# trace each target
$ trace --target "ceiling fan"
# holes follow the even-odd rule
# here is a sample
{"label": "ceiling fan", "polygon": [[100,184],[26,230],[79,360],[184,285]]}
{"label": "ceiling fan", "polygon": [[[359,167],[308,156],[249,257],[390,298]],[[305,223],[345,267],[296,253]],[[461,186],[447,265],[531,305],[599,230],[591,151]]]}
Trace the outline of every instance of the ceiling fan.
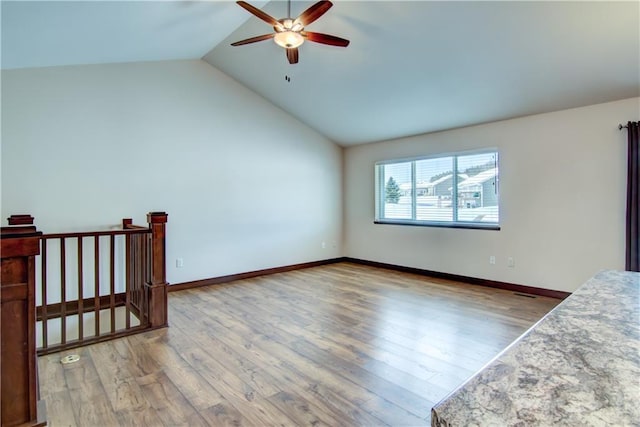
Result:
{"label": "ceiling fan", "polygon": [[304,28],[319,18],[331,8],[333,4],[327,0],[323,0],[319,1],[307,9],[295,19],[292,19],[290,10],[291,0],[288,0],[288,17],[277,20],[259,9],[243,1],[237,1],[237,4],[264,21],[273,26],[275,33],[266,34],[239,41],[231,44],[233,46],[238,46],[261,41],[273,38],[276,44],[286,49],[287,58],[290,64],[294,64],[298,63],[298,47],[306,40],[318,43],[341,47],[347,47],[350,41],[331,35],[313,32],[305,31]]}

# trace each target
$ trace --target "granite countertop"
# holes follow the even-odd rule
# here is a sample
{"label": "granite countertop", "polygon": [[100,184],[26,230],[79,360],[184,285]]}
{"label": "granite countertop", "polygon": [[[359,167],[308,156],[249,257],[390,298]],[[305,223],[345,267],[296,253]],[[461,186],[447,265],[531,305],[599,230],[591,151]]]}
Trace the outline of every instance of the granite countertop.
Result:
{"label": "granite countertop", "polygon": [[476,374],[432,409],[432,427],[470,426],[569,426],[640,425],[640,273],[613,271],[602,271],[583,285]]}

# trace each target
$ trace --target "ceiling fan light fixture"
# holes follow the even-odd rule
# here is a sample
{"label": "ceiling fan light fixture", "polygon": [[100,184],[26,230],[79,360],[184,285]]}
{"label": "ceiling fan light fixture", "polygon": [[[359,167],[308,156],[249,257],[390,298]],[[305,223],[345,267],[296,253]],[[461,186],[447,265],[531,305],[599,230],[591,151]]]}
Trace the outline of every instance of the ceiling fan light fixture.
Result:
{"label": "ceiling fan light fixture", "polygon": [[283,31],[275,34],[274,39],[275,43],[284,48],[296,48],[300,46],[304,42],[304,38],[299,32],[291,31]]}
{"label": "ceiling fan light fixture", "polygon": [[285,49],[286,56],[289,64],[297,64],[299,53],[297,48],[307,40],[311,42],[341,47],[347,47],[349,44],[349,40],[327,34],[305,31],[305,27],[314,22],[330,9],[332,6],[331,0],[319,0],[303,12],[295,19],[291,19],[291,0],[287,1],[288,11],[287,18],[283,18],[278,20],[259,9],[242,0],[237,0],[237,4],[258,18],[272,26],[275,32],[238,41],[230,44],[233,46],[239,46],[262,41],[272,38],[277,45]]}

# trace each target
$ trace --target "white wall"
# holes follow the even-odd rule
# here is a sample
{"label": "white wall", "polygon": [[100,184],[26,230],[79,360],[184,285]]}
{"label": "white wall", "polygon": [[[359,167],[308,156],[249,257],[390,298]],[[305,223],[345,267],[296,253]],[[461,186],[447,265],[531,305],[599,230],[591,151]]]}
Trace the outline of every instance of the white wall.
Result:
{"label": "white wall", "polygon": [[[167,273],[169,282],[175,283],[341,256],[342,214],[342,149],[201,60],[160,62],[2,71],[2,224],[10,214],[25,213],[35,215],[37,227],[45,232],[112,228],[124,217],[133,217],[136,224],[145,224],[146,212],[160,210],[168,212]],[[175,258],[184,258],[184,268],[176,269]]]}
{"label": "white wall", "polygon": [[[2,71],[2,219],[17,212],[34,214],[39,229],[48,232],[115,227],[121,218],[133,216],[135,223],[143,224],[148,210],[168,211],[168,281],[175,283],[347,255],[351,257],[571,292],[600,268],[624,268],[625,133],[617,130],[617,124],[640,117],[639,98],[349,148],[342,159],[342,149],[202,61],[160,62]],[[373,225],[373,163],[378,160],[488,147],[498,146],[501,157],[501,231],[491,231],[383,225]],[[515,269],[506,266],[508,256],[515,257]],[[184,258],[185,268],[175,268],[177,257]],[[496,266],[488,265],[490,254],[498,257]]]}
{"label": "white wall", "polygon": [[[626,193],[626,132],[618,131],[617,124],[640,118],[640,98],[634,98],[615,102],[510,120],[448,131],[353,147],[345,149],[345,256],[423,269],[571,292],[600,269],[624,269],[624,232]],[[422,227],[374,224],[374,162],[381,160],[474,149],[497,146],[500,154],[501,231],[495,231]],[[515,268],[507,267],[507,257],[515,258]],[[496,255],[497,265],[489,265],[489,255]]]}

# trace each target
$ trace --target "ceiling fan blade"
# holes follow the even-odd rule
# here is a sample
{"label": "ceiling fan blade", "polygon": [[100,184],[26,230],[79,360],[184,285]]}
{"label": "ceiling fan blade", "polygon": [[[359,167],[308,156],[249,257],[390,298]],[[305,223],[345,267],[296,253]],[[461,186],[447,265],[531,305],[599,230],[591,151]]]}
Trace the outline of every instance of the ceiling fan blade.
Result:
{"label": "ceiling fan blade", "polygon": [[309,32],[301,32],[301,36],[302,35],[308,40],[313,42],[335,46],[346,47],[350,44],[349,40],[344,39],[331,35],[321,33]]}
{"label": "ceiling fan blade", "polygon": [[298,48],[286,48],[286,53],[288,60],[290,64],[294,64],[298,63]]}
{"label": "ceiling fan blade", "polygon": [[238,46],[257,42],[273,38],[275,35],[275,33],[270,33],[272,34],[267,34],[254,37],[231,43],[231,46]]}
{"label": "ceiling fan blade", "polygon": [[299,23],[303,26],[307,26],[316,20],[329,10],[333,5],[330,1],[326,0],[321,0],[310,7],[303,12],[295,21]]}
{"label": "ceiling fan blade", "polygon": [[261,19],[271,25],[274,26],[281,24],[277,20],[261,10],[243,1],[237,1],[236,3],[257,17]]}

